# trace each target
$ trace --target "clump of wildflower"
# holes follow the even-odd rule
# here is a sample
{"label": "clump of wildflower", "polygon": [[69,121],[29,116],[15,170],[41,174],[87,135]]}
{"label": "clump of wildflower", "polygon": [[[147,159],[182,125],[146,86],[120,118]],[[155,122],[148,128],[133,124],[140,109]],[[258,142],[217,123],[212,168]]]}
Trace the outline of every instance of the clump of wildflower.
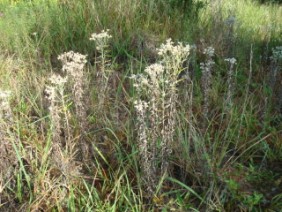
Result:
{"label": "clump of wildflower", "polygon": [[203,53],[209,57],[210,58],[212,58],[214,55],[214,48],[212,47],[206,47],[208,48],[204,49]]}
{"label": "clump of wildflower", "polygon": [[[57,114],[59,110],[56,110],[59,108],[57,108],[60,101],[59,102],[60,97],[63,97],[64,95],[64,88],[66,81],[67,83],[67,78],[65,77],[61,77],[60,75],[56,75],[54,74],[49,78],[50,82],[50,85],[48,85],[47,84],[45,92],[49,95],[45,97],[49,100],[50,104],[49,109],[51,115],[51,119],[53,123],[58,123],[56,118],[54,117],[58,117],[58,115],[54,115]],[[54,119],[55,122],[53,122]]]}
{"label": "clump of wildflower", "polygon": [[108,82],[112,72],[110,68],[111,64],[111,62],[108,55],[108,47],[109,41],[112,36],[109,34],[109,30],[102,30],[102,32],[100,33],[93,33],[90,38],[90,40],[95,42],[96,46],[96,50],[99,52],[100,56],[97,57],[98,72],[97,73],[97,90],[99,90],[98,96],[99,106],[98,111],[102,107],[105,101],[105,99],[108,95]]}
{"label": "clump of wildflower", "polygon": [[68,77],[72,80],[72,92],[73,94],[76,113],[80,123],[81,130],[86,130],[87,127],[86,118],[87,120],[86,107],[83,100],[84,98],[86,79],[83,69],[87,61],[86,59],[86,55],[84,55],[70,51],[59,56],[58,59],[62,61],[63,65],[63,66],[62,70],[66,72]]}
{"label": "clump of wildflower", "polygon": [[[79,122],[80,129],[83,133],[88,129],[87,114],[87,105],[85,102],[85,92],[87,92],[86,85],[86,78],[84,70],[84,67],[87,61],[86,58],[88,56],[77,53],[70,51],[59,56],[58,59],[61,60],[63,65],[62,70],[66,72],[69,79],[70,79],[72,87],[73,100],[75,107],[75,112]],[[85,160],[87,160],[89,151],[88,143],[83,139],[83,136],[80,137],[81,152]]]}
{"label": "clump of wildflower", "polygon": [[49,100],[49,105],[50,103],[49,109],[51,121],[52,140],[53,142],[53,159],[59,163],[59,153],[61,148],[61,140],[60,136],[61,132],[61,106],[62,98],[64,98],[65,83],[67,82],[67,78],[65,76],[64,78],[59,75],[57,75],[53,74],[50,78],[50,85],[47,85],[45,90],[47,94],[46,98]]}
{"label": "clump of wildflower", "polygon": [[213,47],[209,47],[205,49],[203,53],[206,55],[207,59],[205,63],[201,63],[200,66],[200,67],[202,71],[201,85],[202,83],[204,101],[203,108],[203,113],[205,118],[208,119],[209,105],[209,95],[211,83],[212,72],[212,68],[214,64],[214,62],[212,58],[214,55],[214,49]]}
{"label": "clump of wildflower", "polygon": [[78,70],[82,70],[83,69],[86,62],[87,62],[86,57],[88,56],[82,54],[71,51],[67,52],[66,52],[58,56],[58,58],[62,63],[63,65],[62,70],[66,72],[72,74],[70,75],[75,75]]}
{"label": "clump of wildflower", "polygon": [[172,74],[176,74],[177,75],[182,71],[182,67],[181,67],[185,59],[187,59],[188,56],[191,48],[190,45],[182,45],[184,44],[180,42],[179,41],[177,45],[174,44],[171,39],[167,39],[165,44],[161,44],[160,48],[157,49],[158,55],[161,57],[162,61],[163,62],[166,69],[170,69]]}
{"label": "clump of wildflower", "polygon": [[168,169],[169,164],[168,159],[171,153],[172,146],[175,127],[176,121],[176,106],[178,95],[177,87],[179,75],[184,69],[183,64],[187,59],[190,53],[191,49],[191,45],[185,45],[179,41],[177,45],[169,39],[168,39],[165,44],[162,44],[158,50],[157,48],[158,54],[161,58],[161,63],[164,67],[164,77],[161,81],[163,86],[162,89],[163,109],[162,107],[163,114],[162,117],[162,126],[161,135],[162,139],[161,148],[161,173],[162,175],[166,173]]}
{"label": "clump of wildflower", "polygon": [[[172,151],[172,147],[177,115],[176,112],[176,107],[178,95],[177,85],[179,81],[179,74],[183,69],[182,65],[184,61],[189,56],[190,46],[185,46],[181,43],[175,44],[169,39],[157,50],[161,59],[160,63],[153,64],[145,68],[144,74],[133,76],[134,84],[138,94],[138,99],[134,104],[137,113],[138,131],[138,144],[140,152],[140,156],[142,157],[141,166],[144,180],[147,184],[148,192],[152,195],[156,188],[156,184],[158,181],[160,176],[166,175],[169,167],[169,157]],[[160,146],[156,145],[160,140]],[[150,126],[146,124],[150,122]]]}
{"label": "clump of wildflower", "polygon": [[230,63],[230,67],[228,71],[227,82],[228,87],[226,101],[227,105],[231,106],[232,104],[232,97],[234,89],[233,75],[233,71],[234,67],[236,64],[236,59],[234,58],[228,58],[224,60],[229,63]]}
{"label": "clump of wildflower", "polygon": [[[50,180],[50,184],[43,187],[39,185],[43,191],[46,191],[46,187],[48,188],[53,186],[55,187],[51,189],[53,193],[48,194],[46,198],[52,198],[54,195],[58,200],[63,201],[67,194],[67,190],[71,185],[73,177],[80,175],[80,167],[75,160],[76,150],[75,151],[76,145],[73,141],[69,123],[69,114],[67,109],[66,94],[65,95],[66,84],[69,79],[67,74],[66,78],[56,74],[53,74],[49,79],[50,83],[46,87],[46,97],[49,101],[49,108],[51,123],[52,141],[51,145],[52,151],[51,153],[52,165],[50,170],[54,169],[58,171],[57,176],[46,176],[46,180]],[[63,128],[65,131],[65,142],[63,142],[63,138],[61,136],[61,131]],[[65,71],[71,71],[68,67]],[[56,177],[56,183],[52,179]],[[64,64],[66,68],[69,64]],[[50,193],[49,189],[47,193]]]}
{"label": "clump of wildflower", "polygon": [[[150,195],[154,195],[153,194],[156,188],[157,182],[156,162],[157,160],[156,143],[160,135],[159,129],[160,125],[159,108],[161,104],[161,92],[159,74],[161,72],[154,72],[153,69],[154,67],[159,68],[158,65],[153,65],[146,68],[145,71],[148,75],[144,75],[134,76],[133,79],[135,80],[134,87],[136,88],[138,95],[138,100],[134,102],[134,106],[136,111],[138,128],[137,126],[138,134],[138,143],[140,158],[142,158],[141,162],[142,176],[144,182],[146,182],[146,188]],[[147,96],[147,95],[152,97],[149,101],[144,101],[140,99],[143,94]],[[149,120],[151,125],[150,128],[147,124]],[[153,74],[151,79],[149,74]]]}
{"label": "clump of wildflower", "polygon": [[140,156],[142,159],[141,166],[142,172],[143,170],[144,181],[146,182],[147,186],[147,191],[151,194],[153,194],[156,186],[156,164],[153,163],[155,163],[156,153],[154,150],[154,145],[148,136],[150,135],[148,132],[148,128],[146,124],[147,117],[148,113],[148,103],[144,101],[140,100],[138,100],[134,102],[134,107],[136,111],[137,115],[138,129],[138,147],[140,151]]}
{"label": "clump of wildflower", "polygon": [[160,64],[153,64],[145,68],[145,72],[148,74],[149,78],[149,80],[147,79],[143,79],[142,84],[145,85],[149,86],[153,89],[150,91],[154,92],[158,92],[159,87],[162,82],[164,74],[164,67]]}
{"label": "clump of wildflower", "polygon": [[[169,38],[170,39],[167,39],[165,44],[161,44],[160,48],[157,49],[158,53],[158,55],[162,56],[166,56],[169,55],[174,57],[174,59],[177,58],[181,58],[186,55],[188,56],[188,55],[190,51],[190,45],[188,45],[184,46],[181,42],[178,42],[178,45],[175,45],[173,41]],[[171,57],[170,59],[172,59]]]}

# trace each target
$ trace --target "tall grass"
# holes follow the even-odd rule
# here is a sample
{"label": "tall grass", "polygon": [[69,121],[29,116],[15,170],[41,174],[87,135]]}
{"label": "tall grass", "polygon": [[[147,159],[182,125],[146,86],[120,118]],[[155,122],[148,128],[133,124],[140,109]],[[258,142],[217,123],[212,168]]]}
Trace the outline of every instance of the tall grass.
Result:
{"label": "tall grass", "polygon": [[47,211],[52,210],[67,211],[218,211],[279,210],[281,206],[281,161],[282,155],[281,130],[281,46],[281,6],[248,0],[231,1],[155,1],[119,0],[91,1],[60,0],[14,1],[3,0],[0,4],[0,74],[1,88],[0,103],[2,107],[0,113],[1,158],[0,167],[0,209],[6,211]]}

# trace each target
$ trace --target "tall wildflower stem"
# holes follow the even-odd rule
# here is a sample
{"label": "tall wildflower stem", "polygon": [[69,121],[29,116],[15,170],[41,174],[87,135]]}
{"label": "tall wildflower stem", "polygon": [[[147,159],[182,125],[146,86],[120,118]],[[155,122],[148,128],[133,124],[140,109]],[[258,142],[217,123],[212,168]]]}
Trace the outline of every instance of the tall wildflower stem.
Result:
{"label": "tall wildflower stem", "polygon": [[48,85],[46,89],[47,97],[50,103],[49,109],[51,122],[52,142],[53,156],[52,154],[53,159],[57,166],[60,166],[61,152],[62,147],[61,140],[61,110],[62,110],[61,103],[64,97],[64,84],[66,83],[67,79],[62,77],[58,75],[52,75],[50,78],[51,85]]}
{"label": "tall wildflower stem", "polygon": [[161,59],[161,64],[163,64],[164,68],[162,86],[163,91],[162,92],[162,116],[161,139],[161,168],[160,172],[162,176],[168,174],[169,164],[169,157],[172,151],[174,138],[174,134],[176,122],[177,113],[176,109],[178,97],[178,92],[177,85],[179,81],[178,77],[183,68],[182,66],[184,61],[186,60],[190,53],[190,45],[184,45],[180,42],[176,45],[169,38],[164,45],[163,43],[157,51]]}
{"label": "tall wildflower stem", "polygon": [[214,62],[212,59],[212,58],[214,55],[214,48],[210,47],[209,47],[204,50],[204,54],[207,55],[207,60],[205,63],[201,63],[202,76],[201,80],[203,91],[203,114],[206,120],[208,120],[209,107],[210,101],[209,94],[210,96],[210,90],[212,75],[212,68],[214,64]]}
{"label": "tall wildflower stem", "polygon": [[138,147],[140,151],[140,155],[144,161],[141,163],[141,167],[143,172],[143,180],[147,182],[147,190],[151,196],[152,195],[153,195],[155,190],[156,184],[156,167],[154,163],[156,162],[155,159],[155,152],[152,148],[152,144],[150,139],[148,136],[148,129],[146,125],[146,120],[148,105],[146,102],[139,100],[134,103],[137,114],[138,128]]}
{"label": "tall wildflower stem", "polygon": [[227,78],[227,86],[228,86],[226,99],[226,103],[227,107],[233,106],[232,105],[232,98],[234,89],[234,85],[233,78],[234,67],[236,63],[236,59],[234,58],[229,58],[224,60],[230,63],[230,65],[227,75],[228,75]]}
{"label": "tall wildflower stem", "polygon": [[110,65],[110,60],[108,60],[107,51],[109,41],[112,36],[108,33],[110,31],[108,30],[102,30],[102,32],[100,33],[94,33],[91,35],[90,40],[95,42],[96,46],[96,50],[100,53],[100,55],[97,59],[99,60],[97,64],[100,64],[100,70],[98,70],[97,75],[97,81],[98,89],[101,91],[98,93],[98,97],[99,105],[98,103],[99,111],[103,106],[105,102],[105,99],[108,95],[108,84],[109,78],[111,74],[111,70],[109,70]]}

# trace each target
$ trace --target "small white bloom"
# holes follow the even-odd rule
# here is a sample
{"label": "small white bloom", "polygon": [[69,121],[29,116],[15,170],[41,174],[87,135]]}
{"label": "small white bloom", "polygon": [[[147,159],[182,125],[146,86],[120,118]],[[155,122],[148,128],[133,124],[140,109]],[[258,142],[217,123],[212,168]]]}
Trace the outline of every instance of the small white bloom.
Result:
{"label": "small white bloom", "polygon": [[109,39],[113,37],[108,33],[109,31],[109,29],[105,30],[107,31],[103,30],[102,31],[101,33],[95,33],[91,34],[90,40],[97,41],[103,39]]}
{"label": "small white bloom", "polygon": [[106,31],[104,30],[103,29],[101,33],[95,33],[91,34],[90,40],[95,42],[96,44],[96,48],[98,51],[102,51],[106,47],[108,43],[110,38],[112,38],[112,36],[107,32],[109,32],[108,28]]}
{"label": "small white bloom", "polygon": [[67,77],[62,77],[59,75],[57,75],[53,74],[50,78],[50,80],[52,84],[60,86],[65,84],[67,81]]}
{"label": "small white bloom", "polygon": [[236,64],[236,59],[234,58],[228,58],[224,60],[232,64]]}
{"label": "small white bloom", "polygon": [[144,112],[148,107],[148,103],[144,101],[138,100],[134,102],[134,106],[138,113],[139,112]]}
{"label": "small white bloom", "polygon": [[157,64],[153,64],[145,68],[145,72],[149,74],[150,76],[153,75],[159,75],[163,74],[164,70],[164,69],[163,65],[156,63]]}
{"label": "small white bloom", "polygon": [[204,49],[204,54],[209,55],[207,56],[213,57],[214,55],[214,48],[212,47],[206,47],[208,48]]}
{"label": "small white bloom", "polygon": [[183,43],[179,42],[178,43],[177,45],[174,45],[174,41],[173,43],[170,38],[168,39],[167,39],[165,44],[161,44],[160,48],[157,49],[158,55],[162,56],[166,56],[166,55],[170,56],[174,58],[180,58],[182,59],[189,55],[190,49],[191,49],[190,45],[188,45],[184,46]]}

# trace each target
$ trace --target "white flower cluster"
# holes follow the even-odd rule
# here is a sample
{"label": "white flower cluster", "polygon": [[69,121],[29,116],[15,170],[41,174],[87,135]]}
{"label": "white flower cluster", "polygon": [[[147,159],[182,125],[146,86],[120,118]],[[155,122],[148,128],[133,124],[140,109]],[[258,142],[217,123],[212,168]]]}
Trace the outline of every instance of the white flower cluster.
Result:
{"label": "white flower cluster", "polygon": [[64,86],[67,81],[67,77],[62,77],[59,75],[54,74],[49,78],[50,82],[50,85],[47,85],[45,90],[48,95],[46,97],[49,101],[50,104],[49,107],[50,116],[52,124],[52,132],[53,142],[61,143],[60,142],[60,124],[61,119],[60,114],[61,109],[60,108],[60,98],[63,98],[64,94]]}
{"label": "white flower cluster", "polygon": [[212,59],[213,55],[214,57],[214,48],[212,47],[206,47],[208,48],[204,49],[203,53],[208,56],[207,61],[204,63],[200,63],[200,67],[203,73],[208,72],[208,73],[211,72],[211,69],[214,64],[215,64],[213,60]]}
{"label": "white flower cluster", "polygon": [[82,70],[87,61],[86,58],[88,56],[82,54],[71,51],[67,52],[66,52],[58,56],[58,58],[63,64],[62,70],[68,72],[73,72],[78,70]]}
{"label": "white flower cluster", "polygon": [[67,81],[67,77],[62,77],[59,75],[53,74],[49,79],[51,83],[51,85],[46,86],[46,88],[45,90],[48,95],[47,98],[51,103],[50,107],[49,108],[50,111],[53,111],[55,102],[57,102],[57,91],[62,92],[60,91],[64,89],[64,85]]}
{"label": "white flower cluster", "polygon": [[226,62],[230,62],[229,63],[234,65],[235,63],[236,65],[236,61],[237,62],[235,58],[229,58],[225,59]]}
{"label": "white flower cluster", "polygon": [[208,60],[208,61],[205,62],[207,63],[200,63],[200,67],[203,73],[207,73],[206,72],[208,73],[211,72],[211,69],[214,64],[215,64],[212,60]]}
{"label": "white flower cluster", "polygon": [[204,54],[210,56],[208,57],[213,57],[214,55],[214,48],[212,47],[206,47],[208,48],[204,49],[204,53],[203,51]]}
{"label": "white flower cluster", "polygon": [[95,33],[91,34],[90,40],[96,41],[102,39],[108,39],[112,37],[108,32],[109,32],[109,29],[105,30],[107,31],[104,30],[103,29],[101,33]]}
{"label": "white flower cluster", "polygon": [[150,76],[154,76],[155,77],[164,73],[164,69],[163,65],[156,63],[155,64],[151,64],[153,65],[148,66],[145,68],[145,72],[149,74]]}
{"label": "white flower cluster", "polygon": [[75,84],[75,89],[78,89],[79,86],[76,84],[82,84],[83,78],[84,76],[83,69],[87,61],[86,58],[88,56],[77,53],[70,51],[59,56],[58,58],[62,61],[63,65],[62,70],[68,73],[67,74],[67,75],[72,78]]}
{"label": "white flower cluster", "polygon": [[[143,173],[143,180],[146,181],[147,186],[147,190],[151,195],[154,194],[159,177],[167,173],[169,165],[169,155],[171,154],[174,140],[176,117],[176,106],[178,95],[177,84],[179,81],[179,74],[183,69],[183,63],[189,55],[191,48],[191,46],[180,43],[176,44],[169,39],[157,49],[158,54],[161,58],[160,62],[147,66],[145,69],[144,74],[134,75],[130,77],[134,80],[134,87],[136,88],[138,100],[133,103],[137,114],[138,130],[138,141],[140,152],[140,156],[142,159],[141,166]],[[156,167],[157,161],[161,161],[161,167]],[[159,146],[158,143],[159,139],[161,141]]]}
{"label": "white flower cluster", "polygon": [[135,75],[131,77],[131,78],[135,80],[135,82],[133,86],[138,89],[141,88],[148,87],[149,83],[148,79],[143,75]]}
{"label": "white flower cluster", "polygon": [[164,66],[158,63],[157,63],[150,65],[145,68],[145,72],[146,74],[133,75],[132,74],[130,78],[134,80],[134,84],[133,85],[136,89],[138,92],[142,92],[142,91],[150,95],[157,92],[157,93],[160,92],[163,83],[167,83],[165,82],[164,81],[166,76],[165,75],[165,71]]}
{"label": "white flower cluster", "polygon": [[77,53],[70,51],[59,56],[58,58],[62,61],[63,65],[62,70],[66,72],[67,72],[67,77],[69,78],[72,85],[73,98],[75,105],[76,110],[76,114],[80,120],[81,125],[81,129],[86,127],[86,121],[85,123],[86,117],[85,106],[83,102],[85,79],[85,75],[83,70],[85,65],[87,61],[86,58],[88,56]]}
{"label": "white flower cluster", "polygon": [[97,77],[96,82],[97,90],[101,90],[98,94],[98,102],[99,100],[98,107],[99,107],[98,111],[102,111],[101,108],[104,104],[105,103],[105,99],[109,96],[109,88],[108,83],[111,76],[113,72],[111,69],[112,68],[111,59],[110,55],[108,55],[109,51],[108,50],[109,45],[108,47],[109,39],[113,37],[109,34],[109,30],[105,30],[101,30],[103,31],[100,33],[93,33],[90,38],[90,40],[94,41],[96,46],[96,50],[99,52],[99,56],[95,58],[95,59],[97,66]]}
{"label": "white flower cluster", "polygon": [[139,100],[135,100],[137,101],[134,101],[134,106],[137,112],[140,113],[143,111],[146,111],[148,107],[148,103],[144,101]]}
{"label": "white flower cluster", "polygon": [[96,42],[97,47],[95,48],[98,50],[103,50],[108,43],[108,40],[113,37],[108,33],[109,31],[109,29],[105,30],[101,30],[103,31],[100,33],[95,33],[91,34],[90,40]]}
{"label": "white flower cluster", "polygon": [[164,68],[163,65],[156,63],[154,64],[153,64],[145,68],[145,72],[150,76],[150,81],[151,79],[152,84],[158,84],[161,80],[163,77],[164,72]]}
{"label": "white flower cluster", "polygon": [[67,78],[66,77],[62,77],[59,75],[57,75],[53,74],[50,78],[50,82],[53,84],[61,87],[62,86],[67,82]]}
{"label": "white flower cluster", "polygon": [[158,55],[164,57],[167,55],[173,58],[181,58],[183,59],[188,56],[191,48],[190,49],[190,45],[188,45],[184,46],[183,43],[179,42],[178,41],[178,45],[175,45],[172,41],[171,39],[167,39],[165,44],[161,44],[160,48],[157,49]]}
{"label": "white flower cluster", "polygon": [[[56,98],[56,88],[55,86],[51,86],[47,85],[45,91],[48,95],[46,95],[46,99],[48,99],[51,103],[55,102]],[[51,111],[53,106],[52,107],[52,103],[49,107],[50,112]]]}

